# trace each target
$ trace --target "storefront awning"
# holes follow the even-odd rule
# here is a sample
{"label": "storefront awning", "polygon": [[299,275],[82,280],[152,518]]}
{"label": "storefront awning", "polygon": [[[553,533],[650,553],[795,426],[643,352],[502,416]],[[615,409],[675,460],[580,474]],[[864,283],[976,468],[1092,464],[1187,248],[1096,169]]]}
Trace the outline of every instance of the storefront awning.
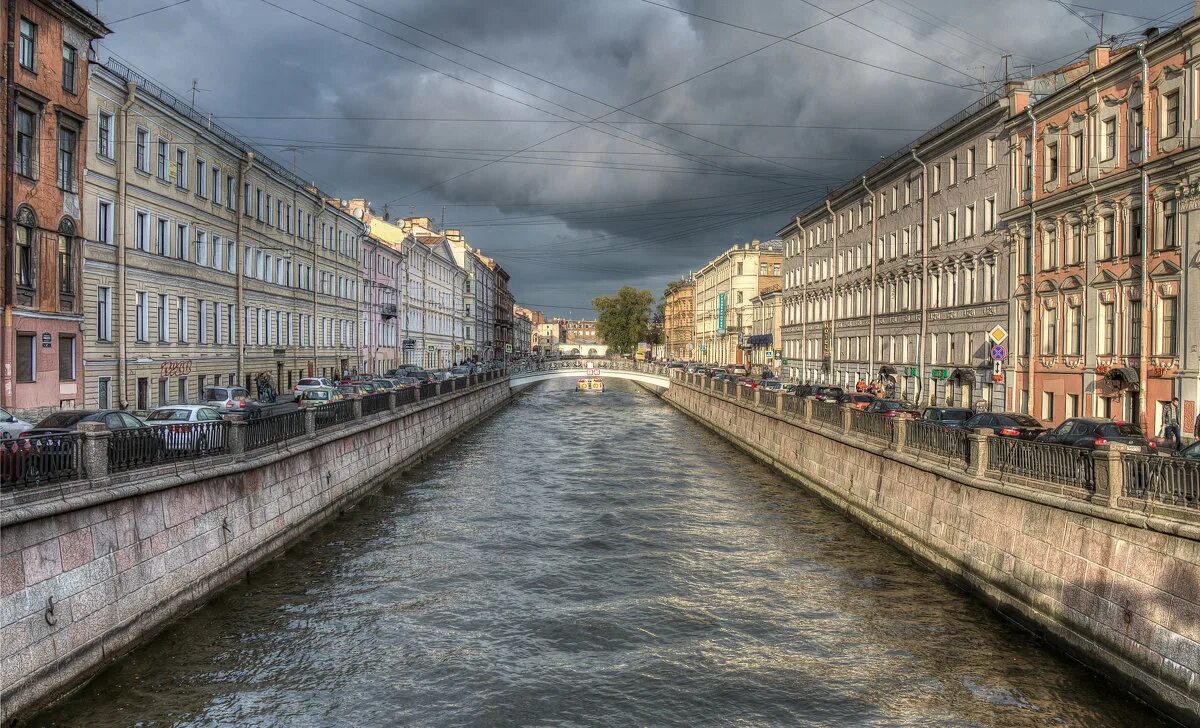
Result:
{"label": "storefront awning", "polygon": [[879,375],[895,375],[897,371],[894,366],[884,364],[879,369]]}
{"label": "storefront awning", "polygon": [[976,380],[976,374],[973,369],[961,368],[956,368],[952,373],[949,379],[953,383],[963,385],[974,384]]}
{"label": "storefront awning", "polygon": [[773,340],[773,334],[763,334],[761,335],[752,335],[746,338],[746,342],[753,347],[768,347],[772,346]]}
{"label": "storefront awning", "polygon": [[1117,367],[1112,369],[1105,375],[1105,379],[1117,383],[1118,386],[1130,386],[1136,391],[1140,386],[1140,379],[1137,370],[1130,367]]}

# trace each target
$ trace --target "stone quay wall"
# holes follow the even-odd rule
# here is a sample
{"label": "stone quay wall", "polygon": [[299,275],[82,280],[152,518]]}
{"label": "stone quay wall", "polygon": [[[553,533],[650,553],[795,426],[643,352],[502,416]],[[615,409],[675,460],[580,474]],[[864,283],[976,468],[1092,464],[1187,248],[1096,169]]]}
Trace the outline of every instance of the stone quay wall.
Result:
{"label": "stone quay wall", "polygon": [[150,467],[83,483],[84,487],[16,504],[7,502],[0,515],[0,720],[4,722],[50,701],[236,580],[369,492],[385,477],[412,465],[505,405],[512,396],[506,379],[497,379],[246,452]]}
{"label": "stone quay wall", "polygon": [[807,400],[734,391],[730,395],[701,377],[675,376],[663,399],[763,462],[795,480],[833,506],[979,596],[996,609],[1026,625],[1162,711],[1189,725],[1200,725],[1200,528],[1195,513],[1167,515],[1150,508],[1135,509],[1118,497],[1085,498],[1065,487],[1060,492],[991,478],[987,470],[950,457],[941,461],[895,442],[877,443],[849,430],[850,413],[844,411],[846,428],[817,421]]}

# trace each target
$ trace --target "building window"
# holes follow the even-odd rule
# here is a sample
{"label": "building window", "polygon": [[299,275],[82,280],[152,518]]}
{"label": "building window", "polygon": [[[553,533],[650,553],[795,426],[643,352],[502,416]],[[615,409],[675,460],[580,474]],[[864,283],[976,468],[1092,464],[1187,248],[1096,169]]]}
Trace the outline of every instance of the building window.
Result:
{"label": "building window", "polygon": [[1179,132],[1180,110],[1180,95],[1178,90],[1167,93],[1164,97],[1163,139],[1175,137]]}
{"label": "building window", "polygon": [[959,160],[957,155],[953,155],[950,159],[948,170],[949,185],[954,186],[957,182]]}
{"label": "building window", "polygon": [[201,159],[197,159],[195,164],[196,168],[196,194],[201,197],[207,197],[207,166],[205,161]]}
{"label": "building window", "polygon": [[30,21],[22,17],[20,21],[19,60],[20,65],[30,71],[36,71],[36,60],[37,26]]}
{"label": "building window", "polygon": [[1045,421],[1053,421],[1054,417],[1054,394],[1050,392],[1043,392],[1042,399],[1042,406],[1041,419]]}
{"label": "building window", "polygon": [[68,192],[75,192],[75,167],[77,132],[73,129],[61,125],[58,130],[58,148],[57,159],[58,163],[57,180],[59,188]]}
{"label": "building window", "polygon": [[986,140],[985,151],[985,163],[988,168],[993,167],[996,163],[996,157],[995,153],[996,141],[993,137]]}
{"label": "building window", "polygon": [[1140,302],[1136,301],[1130,301],[1128,306],[1129,316],[1129,328],[1128,333],[1129,345],[1126,354],[1132,356],[1140,356],[1142,345],[1142,306]]}
{"label": "building window", "polygon": [[62,85],[63,89],[72,94],[76,94],[76,75],[77,53],[75,48],[69,45],[64,44],[62,56]]}
{"label": "building window", "polygon": [[98,116],[97,139],[97,152],[98,156],[108,159],[113,159],[113,114],[101,111]]}
{"label": "building window", "polygon": [[941,180],[941,168],[940,164],[934,164],[932,170],[932,193],[936,193],[940,190]]}
{"label": "building window", "polygon": [[108,377],[100,377],[98,383],[98,403],[100,409],[106,409],[110,408],[110,399],[111,379]]}
{"label": "building window", "polygon": [[1139,255],[1142,251],[1143,217],[1141,207],[1136,207],[1130,209],[1130,237],[1128,255]]}
{"label": "building window", "polygon": [[183,343],[188,342],[189,330],[188,299],[180,296],[177,300],[178,307],[177,310],[177,321],[176,323],[178,342]]}
{"label": "building window", "polygon": [[158,308],[157,312],[158,326],[158,341],[165,342],[169,340],[169,309],[168,296],[165,294],[158,294]]}
{"label": "building window", "polygon": [[1116,258],[1115,228],[1115,215],[1109,214],[1102,217],[1102,232],[1101,249],[1100,253],[1101,259],[1108,260]]}
{"label": "building window", "polygon": [[148,305],[147,298],[148,294],[144,292],[138,292],[136,295],[135,318],[136,322],[136,340],[141,343],[146,343],[148,340]]}
{"label": "building window", "polygon": [[180,260],[189,260],[189,228],[188,223],[177,223],[176,238],[176,257]]}
{"label": "building window", "polygon": [[148,146],[149,132],[139,127],[136,131],[136,143],[135,164],[137,170],[148,173],[149,171]]}
{"label": "building window", "polygon": [[1157,338],[1158,348],[1158,355],[1165,356],[1178,356],[1178,298],[1162,298],[1160,308],[1159,333]]}
{"label": "building window", "polygon": [[1055,182],[1058,178],[1059,156],[1058,143],[1046,143],[1046,150],[1047,165],[1046,170],[1046,178],[1047,182]]}
{"label": "building window", "polygon": [[33,112],[19,107],[16,111],[17,120],[16,149],[15,169],[18,174],[31,179],[35,177],[36,146],[34,142],[36,125],[36,116]]}
{"label": "building window", "polygon": [[21,382],[36,382],[36,352],[35,343],[36,335],[32,333],[22,333],[18,332],[16,336],[16,381]]}
{"label": "building window", "polygon": [[1077,223],[1069,226],[1068,231],[1069,239],[1067,264],[1076,264],[1082,262],[1084,254],[1083,251],[1083,238],[1082,225]]}
{"label": "building window", "polygon": [[996,223],[996,201],[994,197],[990,197],[985,200],[983,227],[984,232],[993,230]]}
{"label": "building window", "polygon": [[1129,147],[1132,152],[1142,148],[1144,132],[1144,126],[1142,106],[1141,106],[1130,109],[1130,128]]}
{"label": "building window", "polygon": [[76,377],[76,363],[75,350],[76,340],[74,335],[59,334],[59,381],[73,381]]}
{"label": "building window", "polygon": [[32,245],[34,237],[34,228],[21,225],[15,226],[16,236],[17,258],[17,284],[24,287],[32,287],[34,278],[33,263],[33,252]]}
{"label": "building window", "polygon": [[186,150],[182,148],[177,148],[176,153],[176,160],[175,179],[177,187],[186,190],[188,187],[188,163]]}
{"label": "building window", "polygon": [[1064,346],[1065,354],[1069,356],[1079,356],[1082,352],[1082,320],[1080,307],[1076,306],[1067,306],[1066,327]]}
{"label": "building window", "polygon": [[1084,165],[1084,136],[1082,131],[1071,134],[1071,172],[1075,173],[1081,171]]}
{"label": "building window", "polygon": [[1115,308],[1115,304],[1108,302],[1102,302],[1100,306],[1100,319],[1099,323],[1100,333],[1100,349],[1098,353],[1102,355],[1111,355],[1115,353],[1115,331],[1116,327]]}
{"label": "building window", "polygon": [[98,341],[111,341],[112,327],[111,288],[107,287],[97,287],[97,308],[96,329]]}
{"label": "building window", "polygon": [[211,170],[211,177],[212,197],[213,203],[218,205],[222,204],[221,174],[220,169],[214,166]]}
{"label": "building window", "polygon": [[1102,137],[1101,141],[1102,151],[1102,160],[1106,161],[1114,159],[1116,155],[1117,143],[1117,131],[1115,118],[1109,118],[1102,121]]}
{"label": "building window", "polygon": [[1055,233],[1052,231],[1043,231],[1042,235],[1041,258],[1041,270],[1045,271],[1054,269],[1056,266],[1056,246]]}
{"label": "building window", "polygon": [[974,146],[967,148],[966,157],[966,161],[965,174],[967,178],[973,177],[975,174],[976,160],[976,150]]}
{"label": "building window", "polygon": [[1057,353],[1058,320],[1055,312],[1043,309],[1041,319],[1042,323],[1041,336],[1041,355],[1053,355]]}
{"label": "building window", "polygon": [[1163,217],[1162,234],[1160,240],[1160,249],[1174,249],[1177,244],[1176,238],[1177,206],[1176,200],[1172,198],[1163,201],[1162,205],[1163,209]]}
{"label": "building window", "polygon": [[974,204],[966,205],[964,217],[964,237],[972,237],[975,233],[975,217],[976,209]]}
{"label": "building window", "polygon": [[72,238],[63,234],[59,234],[57,239],[58,247],[58,266],[59,292],[68,295],[74,295],[74,246]]}

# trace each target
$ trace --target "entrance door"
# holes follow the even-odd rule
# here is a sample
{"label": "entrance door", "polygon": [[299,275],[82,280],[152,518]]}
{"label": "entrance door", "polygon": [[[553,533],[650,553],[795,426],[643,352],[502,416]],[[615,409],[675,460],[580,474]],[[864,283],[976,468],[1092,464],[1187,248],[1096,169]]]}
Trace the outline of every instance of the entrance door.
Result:
{"label": "entrance door", "polygon": [[142,377],[137,379],[136,404],[136,409],[140,411],[145,411],[150,409],[149,404],[149,387],[148,378]]}

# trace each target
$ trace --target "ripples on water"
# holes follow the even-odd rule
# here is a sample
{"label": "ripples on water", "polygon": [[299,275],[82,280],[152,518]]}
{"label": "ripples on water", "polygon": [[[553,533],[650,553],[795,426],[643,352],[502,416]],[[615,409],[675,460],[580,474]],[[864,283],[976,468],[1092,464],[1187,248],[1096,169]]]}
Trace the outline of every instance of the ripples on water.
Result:
{"label": "ripples on water", "polygon": [[627,382],[612,382],[604,394],[577,394],[561,379],[541,386],[410,474],[387,485],[356,507],[31,722],[59,726],[590,726],[728,725],[849,726],[1159,726],[1147,712],[1091,673],[1059,656],[723,441]]}

